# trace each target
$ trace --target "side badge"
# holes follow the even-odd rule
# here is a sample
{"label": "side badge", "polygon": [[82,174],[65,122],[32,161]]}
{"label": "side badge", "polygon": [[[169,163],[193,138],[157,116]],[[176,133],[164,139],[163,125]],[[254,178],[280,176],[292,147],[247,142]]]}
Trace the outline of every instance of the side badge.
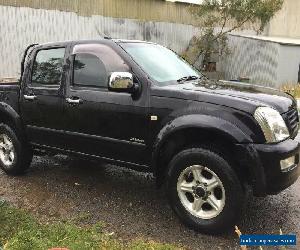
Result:
{"label": "side badge", "polygon": [[141,139],[135,138],[131,138],[130,141],[132,142],[141,143],[145,143],[145,141]]}
{"label": "side badge", "polygon": [[151,116],[151,121],[157,121],[158,119],[158,117],[154,115]]}

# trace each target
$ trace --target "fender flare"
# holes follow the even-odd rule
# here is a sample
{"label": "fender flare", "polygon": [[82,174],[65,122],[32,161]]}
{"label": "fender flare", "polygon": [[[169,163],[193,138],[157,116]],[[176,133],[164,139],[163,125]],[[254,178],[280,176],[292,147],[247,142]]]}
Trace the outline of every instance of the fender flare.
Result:
{"label": "fender flare", "polygon": [[0,120],[1,118],[1,114],[5,114],[6,116],[10,118],[10,122],[14,124],[16,128],[18,133],[23,133],[24,129],[23,128],[23,124],[20,116],[11,106],[6,103],[2,102],[0,102]]}
{"label": "fender flare", "polygon": [[194,114],[177,117],[168,123],[161,129],[156,138],[153,144],[152,160],[151,164],[155,174],[157,173],[158,169],[159,153],[164,143],[168,141],[168,139],[178,131],[191,128],[195,129],[202,129],[206,131],[216,132],[220,135],[224,136],[234,143],[251,143],[252,141],[249,135],[245,134],[241,129],[234,124],[228,121],[221,118],[207,115]]}

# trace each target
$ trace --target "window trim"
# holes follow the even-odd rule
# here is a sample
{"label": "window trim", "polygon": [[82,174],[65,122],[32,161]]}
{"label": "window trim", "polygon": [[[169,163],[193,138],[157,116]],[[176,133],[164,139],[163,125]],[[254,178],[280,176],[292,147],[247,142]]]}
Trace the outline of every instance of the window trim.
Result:
{"label": "window trim", "polygon": [[[67,51],[67,47],[65,46],[58,46],[56,47],[49,47],[37,49],[34,54],[34,55],[31,67],[30,81],[29,82],[27,85],[31,88],[40,89],[45,89],[45,88],[49,89],[53,89],[58,90],[62,85],[63,70],[65,62],[66,53]],[[64,49],[64,53],[63,60],[62,70],[60,78],[60,83],[58,84],[43,84],[33,83],[32,80],[34,71],[33,70],[35,61],[36,63],[36,58],[38,54],[40,51],[49,50],[53,50],[55,49]]]}
{"label": "window trim", "polygon": [[[74,88],[86,88],[91,89],[104,91],[102,90],[108,90],[109,75],[104,63],[103,62],[96,54],[88,52],[80,52],[78,53],[72,54],[72,66],[71,83],[70,85]],[[95,56],[104,66],[106,73],[107,77],[106,82],[106,86],[88,85],[84,84],[80,84],[74,83],[74,72],[75,74],[74,64],[76,57],[76,55],[81,55],[79,54],[83,55],[81,54],[86,55],[84,54]]]}

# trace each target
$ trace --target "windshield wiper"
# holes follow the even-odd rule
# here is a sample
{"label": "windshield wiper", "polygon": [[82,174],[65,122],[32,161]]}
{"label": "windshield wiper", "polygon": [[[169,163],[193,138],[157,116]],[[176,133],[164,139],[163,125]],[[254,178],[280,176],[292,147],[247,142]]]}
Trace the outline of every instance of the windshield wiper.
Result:
{"label": "windshield wiper", "polygon": [[200,78],[197,76],[186,76],[184,77],[183,77],[177,80],[178,83],[182,83],[187,81],[196,80]]}

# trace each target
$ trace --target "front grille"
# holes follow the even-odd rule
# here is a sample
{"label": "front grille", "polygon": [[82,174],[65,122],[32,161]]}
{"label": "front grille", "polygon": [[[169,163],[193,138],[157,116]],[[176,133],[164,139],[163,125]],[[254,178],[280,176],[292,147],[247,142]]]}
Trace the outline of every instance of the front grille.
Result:
{"label": "front grille", "polygon": [[293,138],[295,138],[298,132],[298,130],[299,118],[297,109],[291,109],[291,110],[287,112],[283,115],[291,136]]}

